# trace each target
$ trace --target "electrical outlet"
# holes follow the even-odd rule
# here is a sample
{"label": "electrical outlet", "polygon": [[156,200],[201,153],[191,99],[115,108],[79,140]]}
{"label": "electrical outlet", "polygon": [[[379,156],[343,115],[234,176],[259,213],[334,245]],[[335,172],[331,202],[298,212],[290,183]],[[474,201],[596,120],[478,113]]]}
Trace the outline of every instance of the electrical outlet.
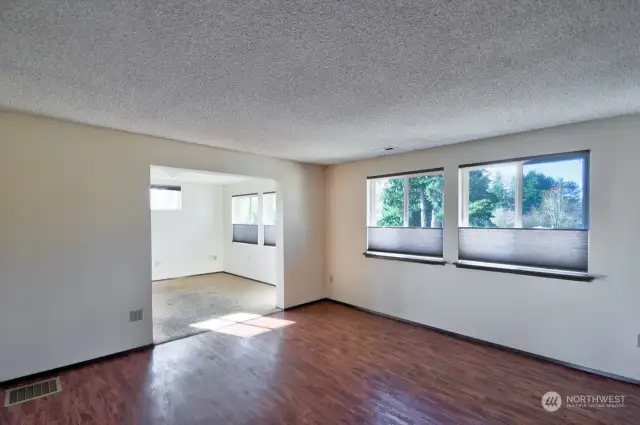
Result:
{"label": "electrical outlet", "polygon": [[331,274],[329,277],[329,282],[332,283],[333,283],[333,277]]}
{"label": "electrical outlet", "polygon": [[143,317],[143,309],[139,309],[137,310],[133,310],[129,312],[129,320],[132,322],[137,321],[141,321]]}
{"label": "electrical outlet", "polygon": [[209,258],[210,261],[215,261],[217,260],[217,256],[215,255],[210,255]]}
{"label": "electrical outlet", "polygon": [[160,262],[159,261],[155,261],[157,262],[154,262],[154,267],[156,267],[156,268],[160,266]]}

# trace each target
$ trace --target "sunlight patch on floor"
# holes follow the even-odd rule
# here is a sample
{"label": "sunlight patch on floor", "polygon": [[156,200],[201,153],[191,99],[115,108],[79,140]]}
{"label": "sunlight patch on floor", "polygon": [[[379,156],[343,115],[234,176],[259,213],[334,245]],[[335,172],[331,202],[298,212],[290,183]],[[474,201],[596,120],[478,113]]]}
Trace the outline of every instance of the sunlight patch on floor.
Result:
{"label": "sunlight patch on floor", "polygon": [[263,316],[256,314],[240,312],[191,324],[190,327],[209,330],[220,333],[246,338],[254,336],[294,324],[295,322],[287,320]]}

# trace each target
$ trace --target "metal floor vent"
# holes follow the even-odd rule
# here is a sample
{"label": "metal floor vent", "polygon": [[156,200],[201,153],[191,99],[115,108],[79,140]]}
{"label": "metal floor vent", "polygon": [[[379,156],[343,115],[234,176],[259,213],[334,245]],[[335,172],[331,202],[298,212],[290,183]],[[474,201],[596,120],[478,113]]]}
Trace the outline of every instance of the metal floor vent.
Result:
{"label": "metal floor vent", "polygon": [[12,389],[7,390],[5,394],[5,407],[7,407],[25,402],[31,400],[53,394],[61,391],[60,379],[57,376],[56,378]]}

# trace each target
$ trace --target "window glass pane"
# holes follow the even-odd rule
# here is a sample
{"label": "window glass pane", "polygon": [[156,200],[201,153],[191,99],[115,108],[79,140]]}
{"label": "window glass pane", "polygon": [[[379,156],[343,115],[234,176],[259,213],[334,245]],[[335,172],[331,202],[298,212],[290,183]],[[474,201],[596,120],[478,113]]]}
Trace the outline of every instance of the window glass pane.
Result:
{"label": "window glass pane", "polygon": [[584,158],[572,158],[552,161],[524,163],[523,168],[523,190],[522,209],[523,215],[522,222],[524,228],[569,229],[582,229],[586,228],[583,205]]}
{"label": "window glass pane", "polygon": [[258,196],[256,195],[250,197],[251,206],[249,220],[250,220],[249,224],[258,224],[259,205]]}
{"label": "window glass pane", "polygon": [[404,226],[404,177],[400,178],[387,178],[371,180],[372,198],[373,205],[371,213],[373,216],[372,225],[385,227],[392,226]]}
{"label": "window glass pane", "polygon": [[167,210],[181,210],[181,191],[177,190],[172,190],[158,189],[150,188],[150,207],[152,211]]}
{"label": "window glass pane", "polygon": [[428,176],[409,177],[409,209],[408,213],[409,221],[409,227],[434,228],[441,228],[443,217],[443,175],[432,175]]}
{"label": "window glass pane", "polygon": [[276,221],[276,193],[268,193],[263,195],[263,225],[275,225]]}
{"label": "window glass pane", "polygon": [[258,195],[251,195],[249,196],[238,196],[232,197],[232,224],[258,224]]}
{"label": "window glass pane", "polygon": [[462,206],[467,208],[468,218],[468,227],[493,228],[513,228],[515,223],[515,199],[516,183],[518,166],[514,163],[507,163],[463,171],[468,173],[467,205]]}

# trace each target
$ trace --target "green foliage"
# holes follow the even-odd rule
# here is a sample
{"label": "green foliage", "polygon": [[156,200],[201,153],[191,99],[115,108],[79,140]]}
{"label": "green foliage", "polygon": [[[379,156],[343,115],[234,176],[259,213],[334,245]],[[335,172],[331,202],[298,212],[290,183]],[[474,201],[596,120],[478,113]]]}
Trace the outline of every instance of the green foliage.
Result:
{"label": "green foliage", "polygon": [[390,179],[386,181],[383,191],[382,210],[382,218],[378,220],[377,225],[380,226],[402,226],[404,219],[404,181],[401,177],[400,179]]}
{"label": "green foliage", "polygon": [[483,169],[469,171],[469,226],[474,227],[495,227],[491,221],[493,211],[498,201],[498,197],[489,190],[490,181],[488,171]]}
{"label": "green foliage", "polygon": [[[409,203],[408,208],[409,226],[418,227],[441,227],[443,214],[442,207],[442,200],[443,180],[441,176],[421,176],[409,178]],[[387,179],[382,194],[382,216],[377,222],[377,226],[404,226],[404,178]]]}
{"label": "green foliage", "polygon": [[[582,224],[582,197],[581,188],[573,181],[556,180],[552,177],[535,171],[530,171],[523,176],[523,227],[565,228],[580,228]],[[508,184],[499,172],[493,177],[488,169],[469,170],[469,227],[512,227],[514,223],[515,197],[515,177]],[[409,203],[408,207],[409,227],[442,227],[443,213],[443,176],[421,176],[409,178]],[[382,216],[376,223],[380,226],[404,226],[404,178],[387,179],[382,192]]]}
{"label": "green foliage", "polygon": [[554,178],[534,171],[530,171],[524,175],[523,186],[523,213],[527,214],[540,207],[542,200],[543,194],[548,190],[555,186],[556,182]]}

